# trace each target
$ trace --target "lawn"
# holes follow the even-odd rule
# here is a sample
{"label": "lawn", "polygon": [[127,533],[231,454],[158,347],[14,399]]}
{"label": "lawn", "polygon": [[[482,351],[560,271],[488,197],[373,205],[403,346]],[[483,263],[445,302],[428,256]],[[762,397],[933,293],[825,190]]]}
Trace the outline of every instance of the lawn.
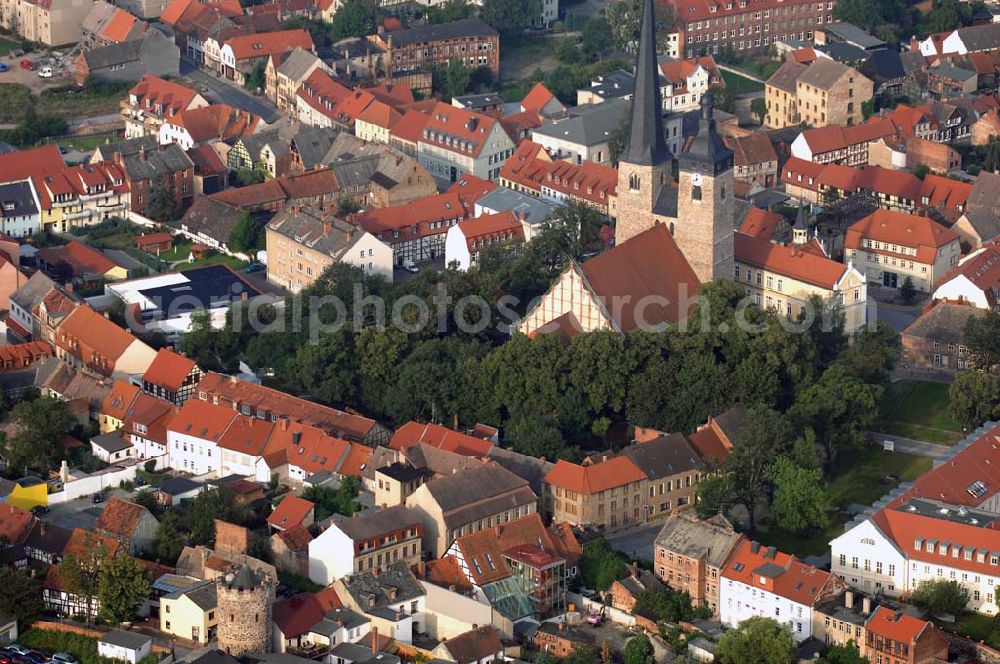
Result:
{"label": "lawn", "polygon": [[949,397],[947,384],[918,381],[900,381],[891,384],[886,391],[882,406],[882,432],[941,444],[956,444],[963,436],[960,425],[948,414]]}
{"label": "lawn", "polygon": [[[30,629],[19,636],[18,643],[30,648],[39,648],[54,652],[65,652],[75,656],[83,664],[112,664],[117,661],[98,656],[97,650],[97,639],[77,634],[36,629]],[[155,653],[143,659],[139,664],[152,664],[158,661],[161,655]]]}
{"label": "lawn", "polygon": [[238,271],[246,267],[248,263],[237,258],[216,252],[201,259],[191,262],[186,262],[178,264],[175,268],[177,270],[182,270],[218,264],[225,264]]}
{"label": "lawn", "polygon": [[193,243],[175,235],[174,245],[172,249],[168,251],[162,252],[158,255],[159,259],[165,262],[169,262],[185,260],[190,256],[190,251]]}
{"label": "lawn", "polygon": [[982,641],[994,648],[1000,648],[1000,625],[994,617],[973,613],[962,615],[958,620],[958,622],[954,627],[954,631],[975,641]]}
{"label": "lawn", "polygon": [[730,66],[762,79],[766,80],[783,64],[779,61],[769,60],[758,60],[732,65]]}
{"label": "lawn", "polygon": [[727,88],[732,91],[734,95],[738,96],[742,94],[746,94],[764,91],[764,84],[755,81],[730,71],[723,70],[720,73],[725,82]]}
{"label": "lawn", "polygon": [[138,235],[134,233],[118,233],[112,235],[96,238],[85,238],[82,241],[103,249],[113,249],[122,250],[135,246],[135,242]]}
{"label": "lawn", "polygon": [[828,486],[829,503],[837,510],[830,513],[830,522],[823,532],[807,536],[785,532],[777,529],[758,535],[763,544],[776,546],[780,550],[800,556],[821,555],[829,551],[829,541],[842,533],[844,524],[851,519],[846,508],[852,503],[869,505],[894,488],[900,482],[913,480],[931,468],[932,462],[931,458],[888,452],[869,447],[862,452],[842,461],[845,468]]}
{"label": "lawn", "polygon": [[22,47],[21,42],[3,37],[0,37],[0,57],[8,55],[12,51]]}
{"label": "lawn", "polygon": [[16,123],[23,119],[27,108],[33,104],[37,115],[56,115],[67,120],[116,113],[120,110],[120,101],[123,96],[122,91],[105,90],[81,91],[74,86],[69,85],[47,90],[38,95],[33,95],[26,86],[14,83],[0,83],[0,123]]}
{"label": "lawn", "polygon": [[69,136],[59,137],[51,139],[52,142],[65,148],[82,152],[91,152],[111,141],[120,140],[120,137],[109,134],[95,134],[97,135],[79,136]]}

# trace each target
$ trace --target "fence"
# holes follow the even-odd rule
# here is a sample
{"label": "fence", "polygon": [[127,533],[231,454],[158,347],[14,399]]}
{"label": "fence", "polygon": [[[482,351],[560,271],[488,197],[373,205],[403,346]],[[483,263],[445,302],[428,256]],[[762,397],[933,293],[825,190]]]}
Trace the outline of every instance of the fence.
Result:
{"label": "fence", "polygon": [[[151,459],[142,459],[126,467],[113,466],[80,478],[72,479],[64,484],[62,491],[48,494],[48,504],[57,504],[64,503],[96,493],[106,489],[117,488],[123,482],[134,482],[137,472]],[[166,456],[155,458],[158,469]]]}

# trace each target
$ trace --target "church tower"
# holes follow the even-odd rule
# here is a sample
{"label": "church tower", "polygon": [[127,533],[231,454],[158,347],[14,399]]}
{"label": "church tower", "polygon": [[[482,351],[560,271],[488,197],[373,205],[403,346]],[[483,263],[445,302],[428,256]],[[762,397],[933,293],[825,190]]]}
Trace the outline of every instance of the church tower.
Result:
{"label": "church tower", "polygon": [[735,216],[733,185],[733,152],[726,146],[717,132],[713,112],[713,96],[705,93],[701,99],[701,115],[698,132],[687,151],[679,159],[679,173],[677,219],[673,231],[675,241],[702,283],[718,278],[732,279],[734,267],[734,244]]}
{"label": "church tower", "polygon": [[663,187],[670,186],[672,156],[665,143],[662,117],[663,113],[656,47],[656,32],[653,0],[643,0],[643,16],[637,58],[635,84],[630,113],[631,127],[628,146],[619,159],[617,194],[618,208],[616,224],[616,245],[652,227],[654,221],[653,212]]}

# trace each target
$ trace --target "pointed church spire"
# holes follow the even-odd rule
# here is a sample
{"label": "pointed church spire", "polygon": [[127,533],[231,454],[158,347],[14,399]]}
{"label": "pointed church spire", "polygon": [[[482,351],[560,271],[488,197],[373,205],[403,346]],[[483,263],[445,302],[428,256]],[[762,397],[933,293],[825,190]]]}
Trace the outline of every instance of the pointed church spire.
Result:
{"label": "pointed church spire", "polygon": [[658,165],[671,159],[671,155],[665,144],[662,122],[662,104],[656,46],[656,34],[654,0],[643,0],[643,13],[640,38],[638,45],[635,84],[630,116],[631,122],[631,130],[627,149],[621,160],[632,164],[649,165]]}

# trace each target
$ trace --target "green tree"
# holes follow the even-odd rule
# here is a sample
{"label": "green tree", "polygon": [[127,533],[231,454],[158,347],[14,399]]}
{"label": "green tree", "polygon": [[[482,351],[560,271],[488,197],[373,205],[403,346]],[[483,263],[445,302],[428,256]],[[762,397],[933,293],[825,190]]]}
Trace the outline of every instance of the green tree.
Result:
{"label": "green tree", "polygon": [[147,509],[152,515],[159,517],[163,511],[162,505],[158,501],[154,491],[138,491],[130,501]]}
{"label": "green tree", "polygon": [[598,16],[587,21],[582,30],[581,41],[581,48],[588,60],[594,60],[602,56],[614,46],[610,25],[605,18]]}
{"label": "green tree", "polygon": [[203,490],[191,501],[191,505],[186,516],[186,529],[190,532],[190,544],[197,545],[213,546],[215,539],[215,518],[230,523],[241,524],[246,520],[247,512],[245,507],[238,504],[234,492],[226,487],[214,487]]}
{"label": "green tree", "polygon": [[470,71],[459,58],[452,58],[446,66],[435,68],[434,73],[434,86],[446,100],[465,94],[469,87],[471,79]]}
{"label": "green tree", "polygon": [[624,116],[617,127],[613,130],[608,140],[609,157],[612,162],[617,162],[627,148],[629,140],[631,126],[628,116]]}
{"label": "green tree", "polygon": [[27,467],[34,468],[41,471],[47,471],[55,466],[60,452],[56,444],[73,430],[76,423],[66,403],[54,398],[45,396],[35,399],[22,401],[15,405],[10,414],[13,432],[6,440],[5,448],[7,462],[11,468],[20,471]]}
{"label": "green tree", "polygon": [[98,586],[98,595],[101,617],[112,624],[116,624],[132,620],[143,599],[149,595],[150,587],[145,568],[139,560],[126,555],[121,555],[106,560],[100,571]]}
{"label": "green tree", "polygon": [[569,256],[577,260],[581,260],[585,254],[598,248],[600,227],[607,222],[606,217],[593,208],[576,201],[571,201],[567,204],[558,207],[555,212],[544,224],[557,229],[561,235],[567,242],[567,248]]}
{"label": "green tree", "polygon": [[735,94],[729,86],[714,85],[709,88],[709,93],[712,94],[715,108],[730,113],[735,113]]}
{"label": "green tree", "polygon": [[[620,49],[633,52],[640,37],[642,14],[642,5],[641,0],[618,0],[609,3],[605,9],[605,18],[609,26],[609,32],[614,45]],[[655,10],[656,14],[655,19],[658,35],[658,47],[662,46],[661,41],[666,32],[672,29],[676,21],[675,10],[671,3],[655,3]]]}
{"label": "green tree", "polygon": [[434,24],[449,23],[467,18],[472,14],[472,9],[466,0],[448,0],[436,6],[429,7],[426,14],[429,23]]}
{"label": "green tree", "polygon": [[751,101],[751,110],[760,122],[764,122],[767,112],[767,108],[765,100],[760,98],[756,98]]}
{"label": "green tree", "polygon": [[526,29],[540,25],[542,16],[542,5],[541,0],[484,0],[480,10],[480,18],[501,33],[501,38],[518,39]]}
{"label": "green tree", "polygon": [[346,516],[351,516],[361,508],[356,501],[360,488],[359,482],[354,477],[345,477],[338,488],[333,488],[325,486],[309,486],[303,494],[303,498],[315,503],[314,516],[315,521],[322,521],[334,514],[340,514]]}
{"label": "green tree", "polygon": [[262,531],[253,531],[250,536],[247,548],[247,554],[262,561],[270,563],[273,561],[273,552],[271,546],[271,541],[267,533]]}
{"label": "green tree", "polygon": [[155,548],[157,559],[162,563],[169,565],[174,565],[179,557],[185,545],[186,539],[182,531],[182,523],[181,519],[175,510],[167,510],[160,518],[155,541]]}
{"label": "green tree", "polygon": [[578,62],[581,58],[581,52],[577,45],[575,38],[571,37],[565,37],[556,41],[555,54],[560,63],[567,64],[572,64]]}
{"label": "green tree", "polygon": [[64,557],[58,567],[58,573],[60,581],[66,590],[80,598],[84,607],[85,618],[88,623],[97,612],[98,605],[96,603],[100,590],[100,579],[102,567],[106,564],[109,558],[109,552],[100,542],[88,534],[84,536],[83,546],[78,551]]}
{"label": "green tree", "polygon": [[850,641],[845,645],[832,645],[823,653],[822,657],[818,660],[818,664],[869,664],[869,660],[861,655],[859,650],[854,641]]}
{"label": "green tree", "polygon": [[993,374],[980,371],[965,371],[957,374],[949,388],[949,412],[965,431],[971,431],[985,422],[997,416],[1000,402],[1000,379]]}
{"label": "green tree", "polygon": [[[930,173],[930,168],[925,164],[919,164],[913,171],[914,176],[922,180]],[[905,285],[905,279],[904,282]],[[912,285],[912,279],[911,282]]]}
{"label": "green tree", "polygon": [[771,478],[775,488],[775,495],[771,508],[770,519],[773,524],[788,532],[799,533],[811,529],[824,527],[828,519],[826,508],[828,500],[823,484],[822,474],[820,470],[797,467],[788,457],[782,456],[771,467]]}
{"label": "green tree", "polygon": [[923,582],[911,593],[910,600],[915,605],[928,611],[933,614],[945,614],[958,615],[964,611],[969,600],[969,591],[957,581],[945,579],[932,579]]}
{"label": "green tree", "polygon": [[244,84],[244,88],[252,92],[256,93],[263,90],[265,86],[265,73],[267,58],[258,58],[254,64],[250,72],[245,77]]}
{"label": "green tree", "polygon": [[791,631],[785,626],[770,618],[760,617],[752,617],[742,622],[735,628],[724,633],[717,645],[716,656],[720,664],[791,664],[795,659],[795,644]]}
{"label": "green tree", "polygon": [[870,99],[863,101],[861,107],[864,119],[867,120],[875,114],[877,110],[877,101],[874,97]]}
{"label": "green tree", "polygon": [[912,279],[910,276],[906,276],[899,289],[900,295],[904,303],[908,305],[913,303],[916,297],[917,292]]}
{"label": "green tree", "polygon": [[559,459],[572,460],[576,455],[576,449],[567,446],[558,426],[551,418],[542,415],[530,414],[516,414],[509,419],[506,429],[506,439],[515,451],[531,456],[542,458],[553,462]]}
{"label": "green tree", "polygon": [[791,429],[785,417],[776,411],[761,407],[756,407],[748,411],[746,422],[738,432],[733,451],[722,464],[723,471],[728,473],[731,499],[743,504],[748,509],[750,530],[754,531],[756,506],[765,499],[771,479],[771,466],[774,460],[787,451],[791,444]]}
{"label": "green tree", "polygon": [[177,202],[172,186],[169,187],[161,181],[152,184],[150,188],[149,198],[146,208],[146,216],[158,222],[165,223],[176,220],[180,215],[180,207]]}
{"label": "green tree", "polygon": [[989,371],[1000,361],[1000,316],[989,313],[985,315],[970,316],[965,326],[964,337],[967,345],[975,357],[976,365],[981,369]]}
{"label": "green tree", "polygon": [[698,499],[695,508],[699,518],[706,519],[727,511],[730,492],[728,475],[724,474],[707,475],[697,486]]}
{"label": "green tree", "polygon": [[626,575],[626,558],[612,549],[602,536],[584,545],[579,565],[582,582],[585,587],[602,592],[608,589],[614,582]]}
{"label": "green tree", "polygon": [[17,619],[20,629],[25,630],[38,618],[42,615],[44,608],[40,584],[34,579],[22,572],[9,567],[1,567],[0,572],[0,612]]}
{"label": "green tree", "polygon": [[363,38],[376,32],[379,15],[377,0],[344,0],[340,7],[335,13],[330,23],[329,29],[330,41],[336,42],[349,37]]}
{"label": "green tree", "polygon": [[335,404],[353,403],[357,401],[358,387],[356,382],[357,374],[357,358],[353,335],[347,325],[336,331],[321,337],[318,343],[305,344],[301,346],[295,356],[289,363],[287,370],[291,372],[296,382],[313,397],[326,403]]}
{"label": "green tree", "polygon": [[866,29],[870,29],[887,22],[880,2],[869,0],[839,0],[834,9],[834,19],[850,23]]}
{"label": "green tree", "polygon": [[600,655],[596,645],[590,644],[577,644],[569,655],[562,659],[562,664],[592,664],[598,660]]}
{"label": "green tree", "polygon": [[228,246],[235,251],[250,254],[254,254],[263,247],[265,234],[263,225],[254,219],[249,211],[243,211],[230,233],[228,240]]}
{"label": "green tree", "polygon": [[654,650],[652,644],[645,633],[639,633],[628,641],[624,650],[624,660],[625,664],[653,664],[654,660]]}

